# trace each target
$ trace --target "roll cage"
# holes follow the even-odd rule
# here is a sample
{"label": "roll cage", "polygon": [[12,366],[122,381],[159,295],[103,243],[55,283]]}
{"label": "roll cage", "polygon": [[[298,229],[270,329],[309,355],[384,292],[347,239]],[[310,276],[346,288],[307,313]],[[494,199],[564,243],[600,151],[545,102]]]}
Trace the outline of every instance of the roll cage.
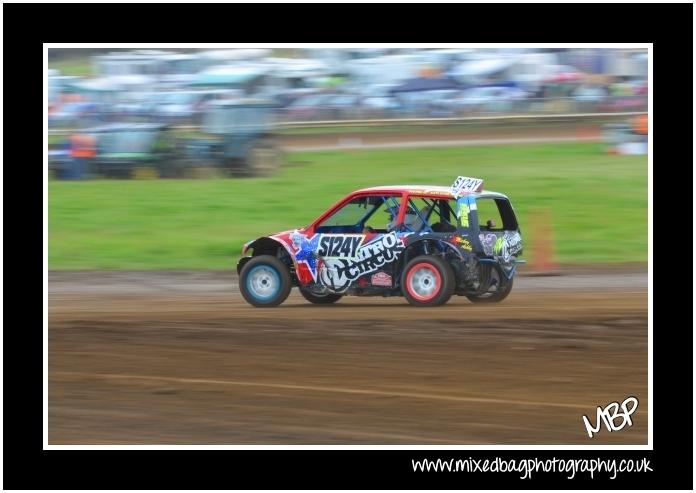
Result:
{"label": "roll cage", "polygon": [[[439,194],[415,193],[407,191],[399,192],[374,190],[357,192],[349,195],[329,208],[318,218],[304,229],[306,234],[323,233],[330,232],[321,225],[346,205],[358,199],[366,198],[370,207],[366,208],[365,212],[353,226],[338,226],[331,229],[332,233],[360,233],[369,220],[382,207],[387,207],[393,214],[396,210],[396,200],[399,204],[397,218],[394,224],[394,230],[401,232],[421,233],[426,232],[435,233],[479,229],[478,220],[467,227],[462,225],[451,203],[456,201],[455,197]],[[483,192],[475,196],[476,200],[491,199],[495,201],[503,221],[503,230],[518,230],[518,225],[514,213],[508,199],[504,195],[493,192]],[[404,221],[408,213],[415,215],[420,221],[420,228],[414,228]],[[446,222],[444,229],[434,228],[435,224],[431,224],[432,214],[438,214],[441,220],[437,223]],[[427,207],[418,207],[414,201],[421,200]],[[382,198],[379,202],[368,202],[371,197]],[[482,224],[480,229],[486,229]]]}
{"label": "roll cage", "polygon": [[[382,207],[387,207],[383,211],[388,212],[394,222],[399,215],[400,209],[400,195],[372,194],[352,196],[348,200],[333,208],[319,220],[315,222],[315,232],[320,233],[361,233],[368,222]],[[346,209],[345,207],[354,203],[357,205],[357,211],[349,211],[347,215],[353,214],[352,224],[340,225],[326,225],[324,224]],[[366,209],[363,213],[359,212],[362,208]]]}

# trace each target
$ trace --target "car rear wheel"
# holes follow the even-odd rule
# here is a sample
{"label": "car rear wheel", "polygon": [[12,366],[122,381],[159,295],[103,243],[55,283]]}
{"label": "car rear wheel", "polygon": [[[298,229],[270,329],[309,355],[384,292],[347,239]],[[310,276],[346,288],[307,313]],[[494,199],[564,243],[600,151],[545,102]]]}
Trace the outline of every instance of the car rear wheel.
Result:
{"label": "car rear wheel", "polygon": [[336,302],[344,296],[340,294],[331,293],[320,295],[312,293],[304,289],[300,288],[299,290],[303,297],[308,301],[315,304],[331,304]]}
{"label": "car rear wheel", "polygon": [[511,292],[513,285],[513,278],[509,279],[505,279],[500,275],[499,270],[495,268],[491,268],[490,274],[495,281],[496,290],[478,295],[465,295],[472,303],[494,303],[503,301]]}
{"label": "car rear wheel", "polygon": [[241,271],[239,282],[240,291],[247,302],[256,307],[272,307],[280,305],[289,295],[292,285],[289,270],[280,260],[273,256],[267,255],[255,256],[245,264]]}
{"label": "car rear wheel", "polygon": [[415,306],[437,306],[446,303],[451,297],[454,291],[455,283],[454,274],[450,265],[442,259],[438,257],[422,255],[413,259],[405,266],[402,276],[401,283],[402,291],[409,303]]}

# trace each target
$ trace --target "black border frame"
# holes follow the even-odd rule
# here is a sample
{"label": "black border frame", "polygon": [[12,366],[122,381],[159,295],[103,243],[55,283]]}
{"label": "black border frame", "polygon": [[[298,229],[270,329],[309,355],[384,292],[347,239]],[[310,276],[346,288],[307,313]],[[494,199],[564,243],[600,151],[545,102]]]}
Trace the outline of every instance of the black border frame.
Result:
{"label": "black border frame", "polygon": [[[154,451],[42,451],[42,313],[32,295],[38,295],[43,240],[37,225],[26,220],[43,214],[42,191],[33,184],[42,180],[43,151],[32,137],[43,122],[38,113],[43,74],[39,74],[39,50],[44,42],[205,42],[209,43],[298,42],[469,42],[473,43],[556,42],[654,42],[654,120],[659,122],[654,137],[654,191],[659,195],[675,185],[657,174],[663,170],[681,180],[693,167],[679,169],[680,161],[692,162],[683,143],[692,143],[692,4],[678,4],[255,4],[4,4],[5,104],[5,213],[9,267],[7,296],[15,303],[6,303],[4,341],[4,486],[11,489],[333,489],[482,489],[521,488],[617,489],[692,488],[692,406],[693,376],[692,331],[676,322],[680,306],[691,307],[690,300],[683,304],[671,295],[655,289],[654,362],[653,451],[305,451]],[[495,458],[650,458],[652,474],[625,474],[612,481],[607,475],[566,480],[563,474],[536,474],[532,480],[521,480],[516,473],[496,474],[413,473],[410,458]],[[661,242],[655,241],[654,287],[668,283],[667,270],[657,266],[672,260],[661,255]],[[682,232],[686,204],[671,219],[660,212],[660,227]],[[32,187],[21,187],[30,169]],[[234,19],[262,19],[263,29],[258,24]],[[660,302],[674,313],[664,316]]]}

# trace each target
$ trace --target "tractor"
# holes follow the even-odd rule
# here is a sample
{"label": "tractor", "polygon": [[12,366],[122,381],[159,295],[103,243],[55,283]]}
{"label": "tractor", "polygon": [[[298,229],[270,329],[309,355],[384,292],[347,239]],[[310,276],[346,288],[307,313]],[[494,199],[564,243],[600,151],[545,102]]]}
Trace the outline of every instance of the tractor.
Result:
{"label": "tractor", "polygon": [[169,178],[174,178],[182,176],[184,163],[177,159],[176,142],[170,131],[170,127],[164,124],[154,123],[116,123],[94,130],[97,142],[97,155],[94,161],[94,170],[97,174],[107,177],[130,178],[142,172],[149,173],[154,177]]}
{"label": "tractor", "polygon": [[271,176],[281,164],[282,154],[276,143],[274,135],[275,126],[273,122],[274,104],[268,101],[255,99],[242,99],[240,100],[223,100],[211,102],[203,117],[200,131],[202,135],[187,144],[187,158],[196,162],[196,166],[205,165],[223,169],[233,176],[241,177],[262,176]]}

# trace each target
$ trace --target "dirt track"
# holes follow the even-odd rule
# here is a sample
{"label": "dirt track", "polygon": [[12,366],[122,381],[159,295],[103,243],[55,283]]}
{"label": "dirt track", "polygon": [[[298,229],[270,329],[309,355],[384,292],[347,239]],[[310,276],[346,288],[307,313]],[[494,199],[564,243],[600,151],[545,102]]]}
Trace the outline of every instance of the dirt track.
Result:
{"label": "dirt track", "polygon": [[[246,306],[238,292],[233,275],[199,273],[169,274],[50,274],[49,279],[49,444],[647,444],[647,274],[639,273],[573,275],[548,278],[520,277],[508,300],[495,306],[475,305],[456,297],[446,306],[433,309],[412,308],[401,298],[345,298],[333,307],[310,306],[295,292],[283,307],[263,310]],[[624,399],[630,394],[641,399],[631,427],[612,433],[604,429],[590,441],[580,417],[587,413],[595,423],[596,407]]]}

